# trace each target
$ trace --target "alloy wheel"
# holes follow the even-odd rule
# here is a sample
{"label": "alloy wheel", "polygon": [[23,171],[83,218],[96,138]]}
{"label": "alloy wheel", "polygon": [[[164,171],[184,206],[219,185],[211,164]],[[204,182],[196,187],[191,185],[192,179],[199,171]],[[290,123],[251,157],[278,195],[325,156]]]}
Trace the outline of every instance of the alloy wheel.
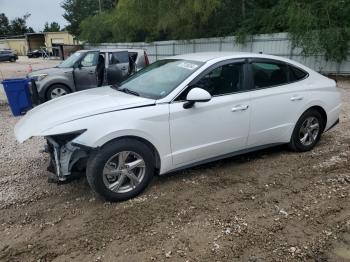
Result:
{"label": "alloy wheel", "polygon": [[305,146],[309,146],[313,144],[316,141],[320,131],[320,124],[318,118],[317,118],[313,116],[305,119],[299,131],[299,140],[301,144]]}
{"label": "alloy wheel", "polygon": [[138,154],[134,152],[130,151],[122,151],[112,156],[106,163],[103,170],[103,181],[106,187],[110,190],[116,193],[124,193],[129,192],[135,189],[142,181],[145,176],[146,167],[144,159]]}

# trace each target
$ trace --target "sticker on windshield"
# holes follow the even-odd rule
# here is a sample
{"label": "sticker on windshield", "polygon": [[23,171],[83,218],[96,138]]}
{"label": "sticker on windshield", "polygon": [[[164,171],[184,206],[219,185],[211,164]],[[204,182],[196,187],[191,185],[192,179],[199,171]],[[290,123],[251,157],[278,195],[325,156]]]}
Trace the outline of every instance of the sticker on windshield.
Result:
{"label": "sticker on windshield", "polygon": [[182,63],[178,64],[178,67],[181,67],[189,70],[193,70],[197,68],[198,66],[198,65],[187,62],[180,62]]}

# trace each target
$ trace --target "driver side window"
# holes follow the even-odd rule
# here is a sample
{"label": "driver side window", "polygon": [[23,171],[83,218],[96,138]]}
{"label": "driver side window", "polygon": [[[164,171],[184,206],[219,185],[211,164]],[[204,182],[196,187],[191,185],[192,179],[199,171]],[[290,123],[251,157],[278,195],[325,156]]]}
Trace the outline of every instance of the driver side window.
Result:
{"label": "driver side window", "polygon": [[220,66],[214,69],[205,75],[188,88],[178,97],[177,101],[182,101],[186,100],[186,97],[189,91],[194,87],[198,87],[203,89],[209,92],[213,96],[217,96],[234,93],[238,92],[243,91],[244,86],[243,85],[243,67],[244,63],[232,63]]}
{"label": "driver side window", "polygon": [[81,64],[82,67],[89,67],[96,66],[97,64],[99,53],[97,52],[91,52],[87,54],[86,54],[84,58],[82,59]]}

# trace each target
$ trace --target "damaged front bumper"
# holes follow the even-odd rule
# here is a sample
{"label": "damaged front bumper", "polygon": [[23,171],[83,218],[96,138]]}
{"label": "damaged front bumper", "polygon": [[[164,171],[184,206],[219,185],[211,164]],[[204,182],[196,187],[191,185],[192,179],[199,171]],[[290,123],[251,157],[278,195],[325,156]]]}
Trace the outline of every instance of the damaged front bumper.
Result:
{"label": "damaged front bumper", "polygon": [[88,156],[92,149],[78,144],[73,143],[72,140],[66,140],[62,139],[62,136],[50,136],[46,137],[47,143],[47,147],[46,151],[50,154],[51,158],[50,163],[48,170],[53,172],[57,177],[57,182],[62,182],[67,180],[67,178],[71,176],[73,171],[77,171],[80,172],[85,169],[86,165],[86,161]]}

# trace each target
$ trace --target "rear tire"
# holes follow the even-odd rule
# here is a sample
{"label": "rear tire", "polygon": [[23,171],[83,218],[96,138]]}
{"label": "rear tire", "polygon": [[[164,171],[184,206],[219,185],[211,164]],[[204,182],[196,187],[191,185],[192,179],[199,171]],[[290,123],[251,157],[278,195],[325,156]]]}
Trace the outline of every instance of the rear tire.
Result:
{"label": "rear tire", "polygon": [[108,143],[99,150],[93,153],[89,158],[86,171],[87,180],[92,189],[97,193],[109,201],[123,201],[134,197],[140,194],[145,189],[152,179],[155,169],[155,161],[153,151],[145,144],[137,140],[128,138]]}
{"label": "rear tire", "polygon": [[69,88],[64,85],[60,84],[54,84],[48,89],[46,97],[47,101],[70,93],[71,92]]}
{"label": "rear tire", "polygon": [[321,114],[316,109],[310,109],[303,113],[297,122],[294,129],[289,145],[290,149],[297,152],[304,152],[312,150],[318,142],[324,129],[325,124]]}

